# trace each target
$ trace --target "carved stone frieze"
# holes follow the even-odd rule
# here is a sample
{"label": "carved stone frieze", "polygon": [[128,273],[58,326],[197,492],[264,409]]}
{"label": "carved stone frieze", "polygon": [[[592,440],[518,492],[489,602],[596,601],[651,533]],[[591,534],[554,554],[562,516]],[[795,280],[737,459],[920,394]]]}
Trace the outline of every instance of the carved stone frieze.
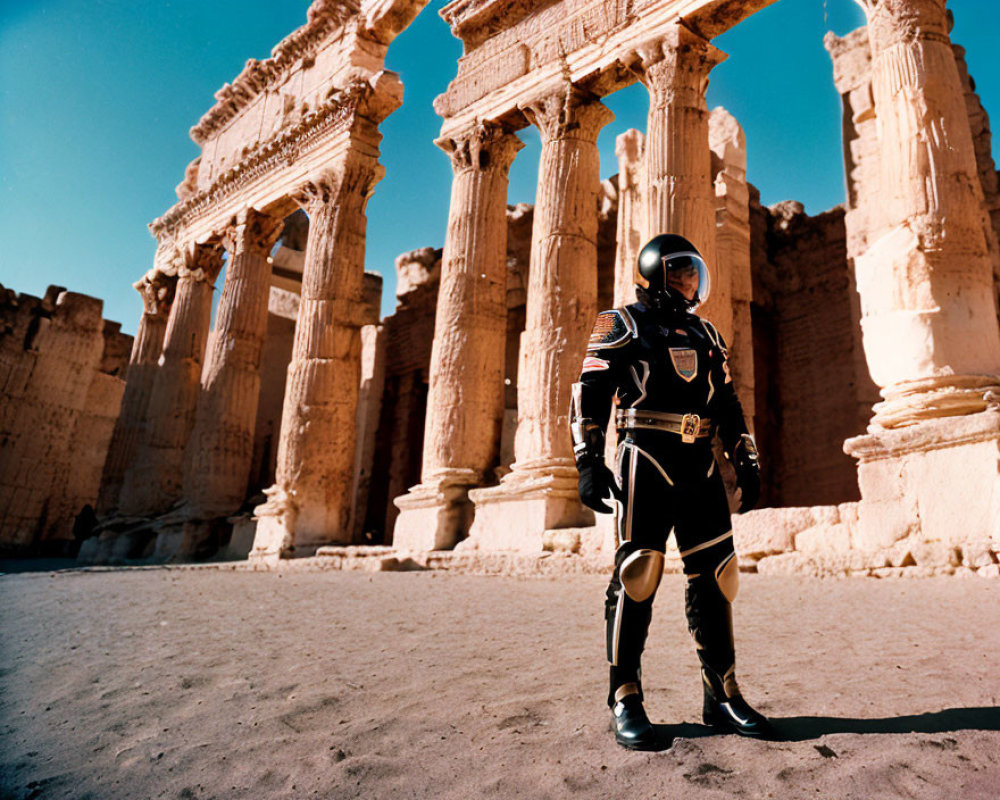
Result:
{"label": "carved stone frieze", "polygon": [[238,163],[214,180],[211,186],[172,207],[168,212],[150,224],[150,230],[158,237],[187,224],[212,210],[228,198],[246,191],[253,184],[278,169],[291,165],[323,144],[338,132],[352,128],[361,118],[375,126],[401,104],[401,87],[394,73],[382,72],[370,81],[358,81],[331,97],[324,105],[306,114],[294,127],[282,130],[278,135],[254,148]]}
{"label": "carved stone frieze", "polygon": [[273,48],[271,58],[261,61],[250,59],[232,84],[226,84],[215,93],[216,103],[190,131],[191,138],[201,146],[225,126],[264,91],[283,82],[295,66],[313,57],[323,42],[337,29],[342,27],[360,11],[360,4],[352,0],[314,0],[307,12],[307,24],[295,31]]}

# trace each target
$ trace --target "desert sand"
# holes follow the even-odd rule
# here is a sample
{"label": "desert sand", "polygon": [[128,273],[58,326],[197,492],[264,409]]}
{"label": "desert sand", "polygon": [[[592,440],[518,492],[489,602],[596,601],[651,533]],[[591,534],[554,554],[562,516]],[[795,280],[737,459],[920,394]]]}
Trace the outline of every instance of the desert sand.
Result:
{"label": "desert sand", "polygon": [[683,578],[667,575],[660,589],[644,667],[649,713],[676,741],[663,753],[631,753],[614,745],[606,706],[601,577],[513,578],[421,573],[258,573],[187,569],[124,569],[6,575],[0,579],[0,796],[7,798],[466,798],[474,797],[678,798],[996,798],[1000,793],[1000,688],[996,654],[1000,638],[1000,583],[981,579],[817,579],[745,575],[736,608],[738,669],[745,696],[775,719],[786,740],[763,742],[716,734],[699,723],[700,683],[682,611]]}

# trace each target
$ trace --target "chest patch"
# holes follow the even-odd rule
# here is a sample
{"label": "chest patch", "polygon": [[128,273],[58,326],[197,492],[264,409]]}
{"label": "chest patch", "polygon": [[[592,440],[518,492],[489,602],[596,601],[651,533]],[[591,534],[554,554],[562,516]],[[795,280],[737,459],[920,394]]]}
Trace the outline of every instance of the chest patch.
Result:
{"label": "chest patch", "polygon": [[670,348],[669,350],[672,363],[677,374],[686,381],[690,382],[696,377],[698,368],[697,361],[697,351],[693,349],[683,348]]}

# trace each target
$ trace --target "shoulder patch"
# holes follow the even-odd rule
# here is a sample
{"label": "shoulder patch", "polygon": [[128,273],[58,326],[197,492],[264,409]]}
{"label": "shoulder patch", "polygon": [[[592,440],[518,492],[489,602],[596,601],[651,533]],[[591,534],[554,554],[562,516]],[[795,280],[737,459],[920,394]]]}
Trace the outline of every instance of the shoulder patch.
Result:
{"label": "shoulder patch", "polygon": [[593,350],[613,348],[624,346],[634,334],[635,326],[627,312],[620,310],[602,311],[597,317],[588,344],[588,350]]}

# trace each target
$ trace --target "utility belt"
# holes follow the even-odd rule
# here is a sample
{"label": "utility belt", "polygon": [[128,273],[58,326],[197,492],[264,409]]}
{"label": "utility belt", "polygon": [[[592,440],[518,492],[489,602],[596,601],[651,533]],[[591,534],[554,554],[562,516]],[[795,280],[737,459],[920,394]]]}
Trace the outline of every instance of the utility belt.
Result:
{"label": "utility belt", "polygon": [[616,413],[616,428],[620,431],[627,431],[641,429],[664,431],[680,435],[682,442],[693,443],[698,439],[711,437],[713,430],[712,420],[693,414],[681,414],[651,411],[631,408],[627,409],[618,409]]}

